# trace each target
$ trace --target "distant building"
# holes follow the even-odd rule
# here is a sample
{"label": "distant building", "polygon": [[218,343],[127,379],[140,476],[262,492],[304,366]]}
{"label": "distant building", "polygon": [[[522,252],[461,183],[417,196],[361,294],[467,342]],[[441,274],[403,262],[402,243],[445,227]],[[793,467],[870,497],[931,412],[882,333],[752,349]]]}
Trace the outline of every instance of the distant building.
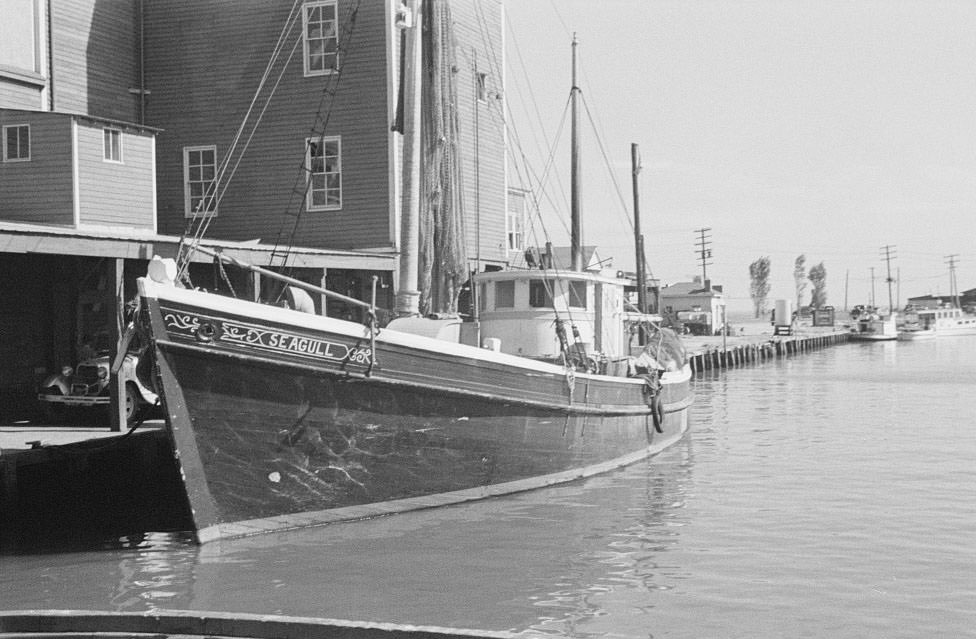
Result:
{"label": "distant building", "polygon": [[676,283],[660,288],[660,313],[674,325],[685,324],[692,325],[711,335],[721,329],[725,304],[722,286],[712,284],[707,279],[703,284],[700,277],[691,282]]}
{"label": "distant building", "polygon": [[950,295],[926,295],[909,298],[907,304],[913,305],[918,308],[926,308],[933,309],[942,307],[946,305],[953,305],[957,303],[963,308],[971,308],[976,307],[976,288],[960,292],[958,299]]}

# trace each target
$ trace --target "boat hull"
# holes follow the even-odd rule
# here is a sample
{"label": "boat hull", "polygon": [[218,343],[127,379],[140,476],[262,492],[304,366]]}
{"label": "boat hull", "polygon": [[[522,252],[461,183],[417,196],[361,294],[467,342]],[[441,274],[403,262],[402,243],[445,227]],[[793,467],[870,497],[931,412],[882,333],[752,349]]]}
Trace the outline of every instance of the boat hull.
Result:
{"label": "boat hull", "polygon": [[643,380],[568,373],[560,368],[448,343],[437,349],[436,341],[384,332],[371,339],[361,326],[316,317],[293,324],[254,319],[234,312],[145,296],[142,301],[144,326],[149,327],[156,368],[154,381],[162,397],[200,541],[364,517],[452,503],[518,491],[603,472],[653,454],[680,438],[687,428],[690,374],[670,374],[658,393],[660,413]]}
{"label": "boat hull", "polygon": [[936,331],[932,329],[922,329],[920,330],[908,330],[899,332],[897,338],[900,341],[919,341],[923,340],[934,339],[937,335]]}
{"label": "boat hull", "polygon": [[897,339],[899,335],[893,334],[874,334],[852,333],[850,337],[851,341],[875,342],[882,341],[892,341]]}

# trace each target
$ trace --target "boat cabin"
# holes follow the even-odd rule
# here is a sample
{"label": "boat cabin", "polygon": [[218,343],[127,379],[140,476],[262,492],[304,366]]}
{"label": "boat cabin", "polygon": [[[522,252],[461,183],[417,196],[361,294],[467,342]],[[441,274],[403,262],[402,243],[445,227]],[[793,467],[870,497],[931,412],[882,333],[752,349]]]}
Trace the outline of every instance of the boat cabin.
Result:
{"label": "boat cabin", "polygon": [[[593,272],[565,270],[532,270],[486,271],[477,275],[481,344],[506,353],[534,358],[555,360],[561,356],[560,342],[556,327],[556,320],[563,320],[570,345],[581,344],[588,354],[600,353],[609,357],[629,355],[630,330],[627,325],[633,314],[625,312],[625,287],[630,281]],[[578,339],[574,335],[574,328],[579,334]]]}

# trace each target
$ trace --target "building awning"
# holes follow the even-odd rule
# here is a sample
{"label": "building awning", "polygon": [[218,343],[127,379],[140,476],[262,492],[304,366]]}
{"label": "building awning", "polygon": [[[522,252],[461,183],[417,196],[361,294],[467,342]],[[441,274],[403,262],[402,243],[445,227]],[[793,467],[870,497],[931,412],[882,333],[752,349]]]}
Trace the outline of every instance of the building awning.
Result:
{"label": "building awning", "polygon": [[[150,260],[155,254],[165,258],[175,258],[180,240],[178,236],[160,235],[144,229],[116,227],[110,228],[87,228],[83,229],[22,223],[0,222],[0,253],[62,255]],[[389,249],[377,251],[349,251],[303,248],[294,248],[289,251],[288,266],[299,268],[343,269],[377,271],[394,271],[396,266],[396,253]],[[214,240],[202,240],[200,244],[256,266],[280,266],[283,249],[255,241],[241,242]],[[198,252],[193,258],[193,262],[208,263],[214,261],[211,257]]]}

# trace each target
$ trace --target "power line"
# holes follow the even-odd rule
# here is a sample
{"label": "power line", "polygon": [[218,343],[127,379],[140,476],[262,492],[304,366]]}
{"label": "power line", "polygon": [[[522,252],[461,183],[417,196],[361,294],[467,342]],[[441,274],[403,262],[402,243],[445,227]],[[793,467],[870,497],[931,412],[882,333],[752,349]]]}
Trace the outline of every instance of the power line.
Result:
{"label": "power line", "polygon": [[954,301],[955,306],[958,308],[960,305],[955,273],[956,267],[956,260],[959,256],[957,253],[943,257],[946,259],[949,266],[950,276],[950,295]]}
{"label": "power line", "polygon": [[706,266],[714,263],[710,261],[712,257],[712,252],[710,248],[710,235],[706,235],[712,228],[701,228],[694,231],[699,236],[695,244],[696,249],[696,253],[701,264],[702,272],[702,283],[704,286],[708,279]]}
{"label": "power line", "polygon": [[892,252],[895,247],[891,245],[886,245],[880,248],[883,252],[883,258],[886,263],[887,273],[886,281],[888,287],[889,307],[889,312],[893,312],[895,307],[893,302],[892,293],[892,284],[894,280],[891,275],[891,260],[896,257]]}

